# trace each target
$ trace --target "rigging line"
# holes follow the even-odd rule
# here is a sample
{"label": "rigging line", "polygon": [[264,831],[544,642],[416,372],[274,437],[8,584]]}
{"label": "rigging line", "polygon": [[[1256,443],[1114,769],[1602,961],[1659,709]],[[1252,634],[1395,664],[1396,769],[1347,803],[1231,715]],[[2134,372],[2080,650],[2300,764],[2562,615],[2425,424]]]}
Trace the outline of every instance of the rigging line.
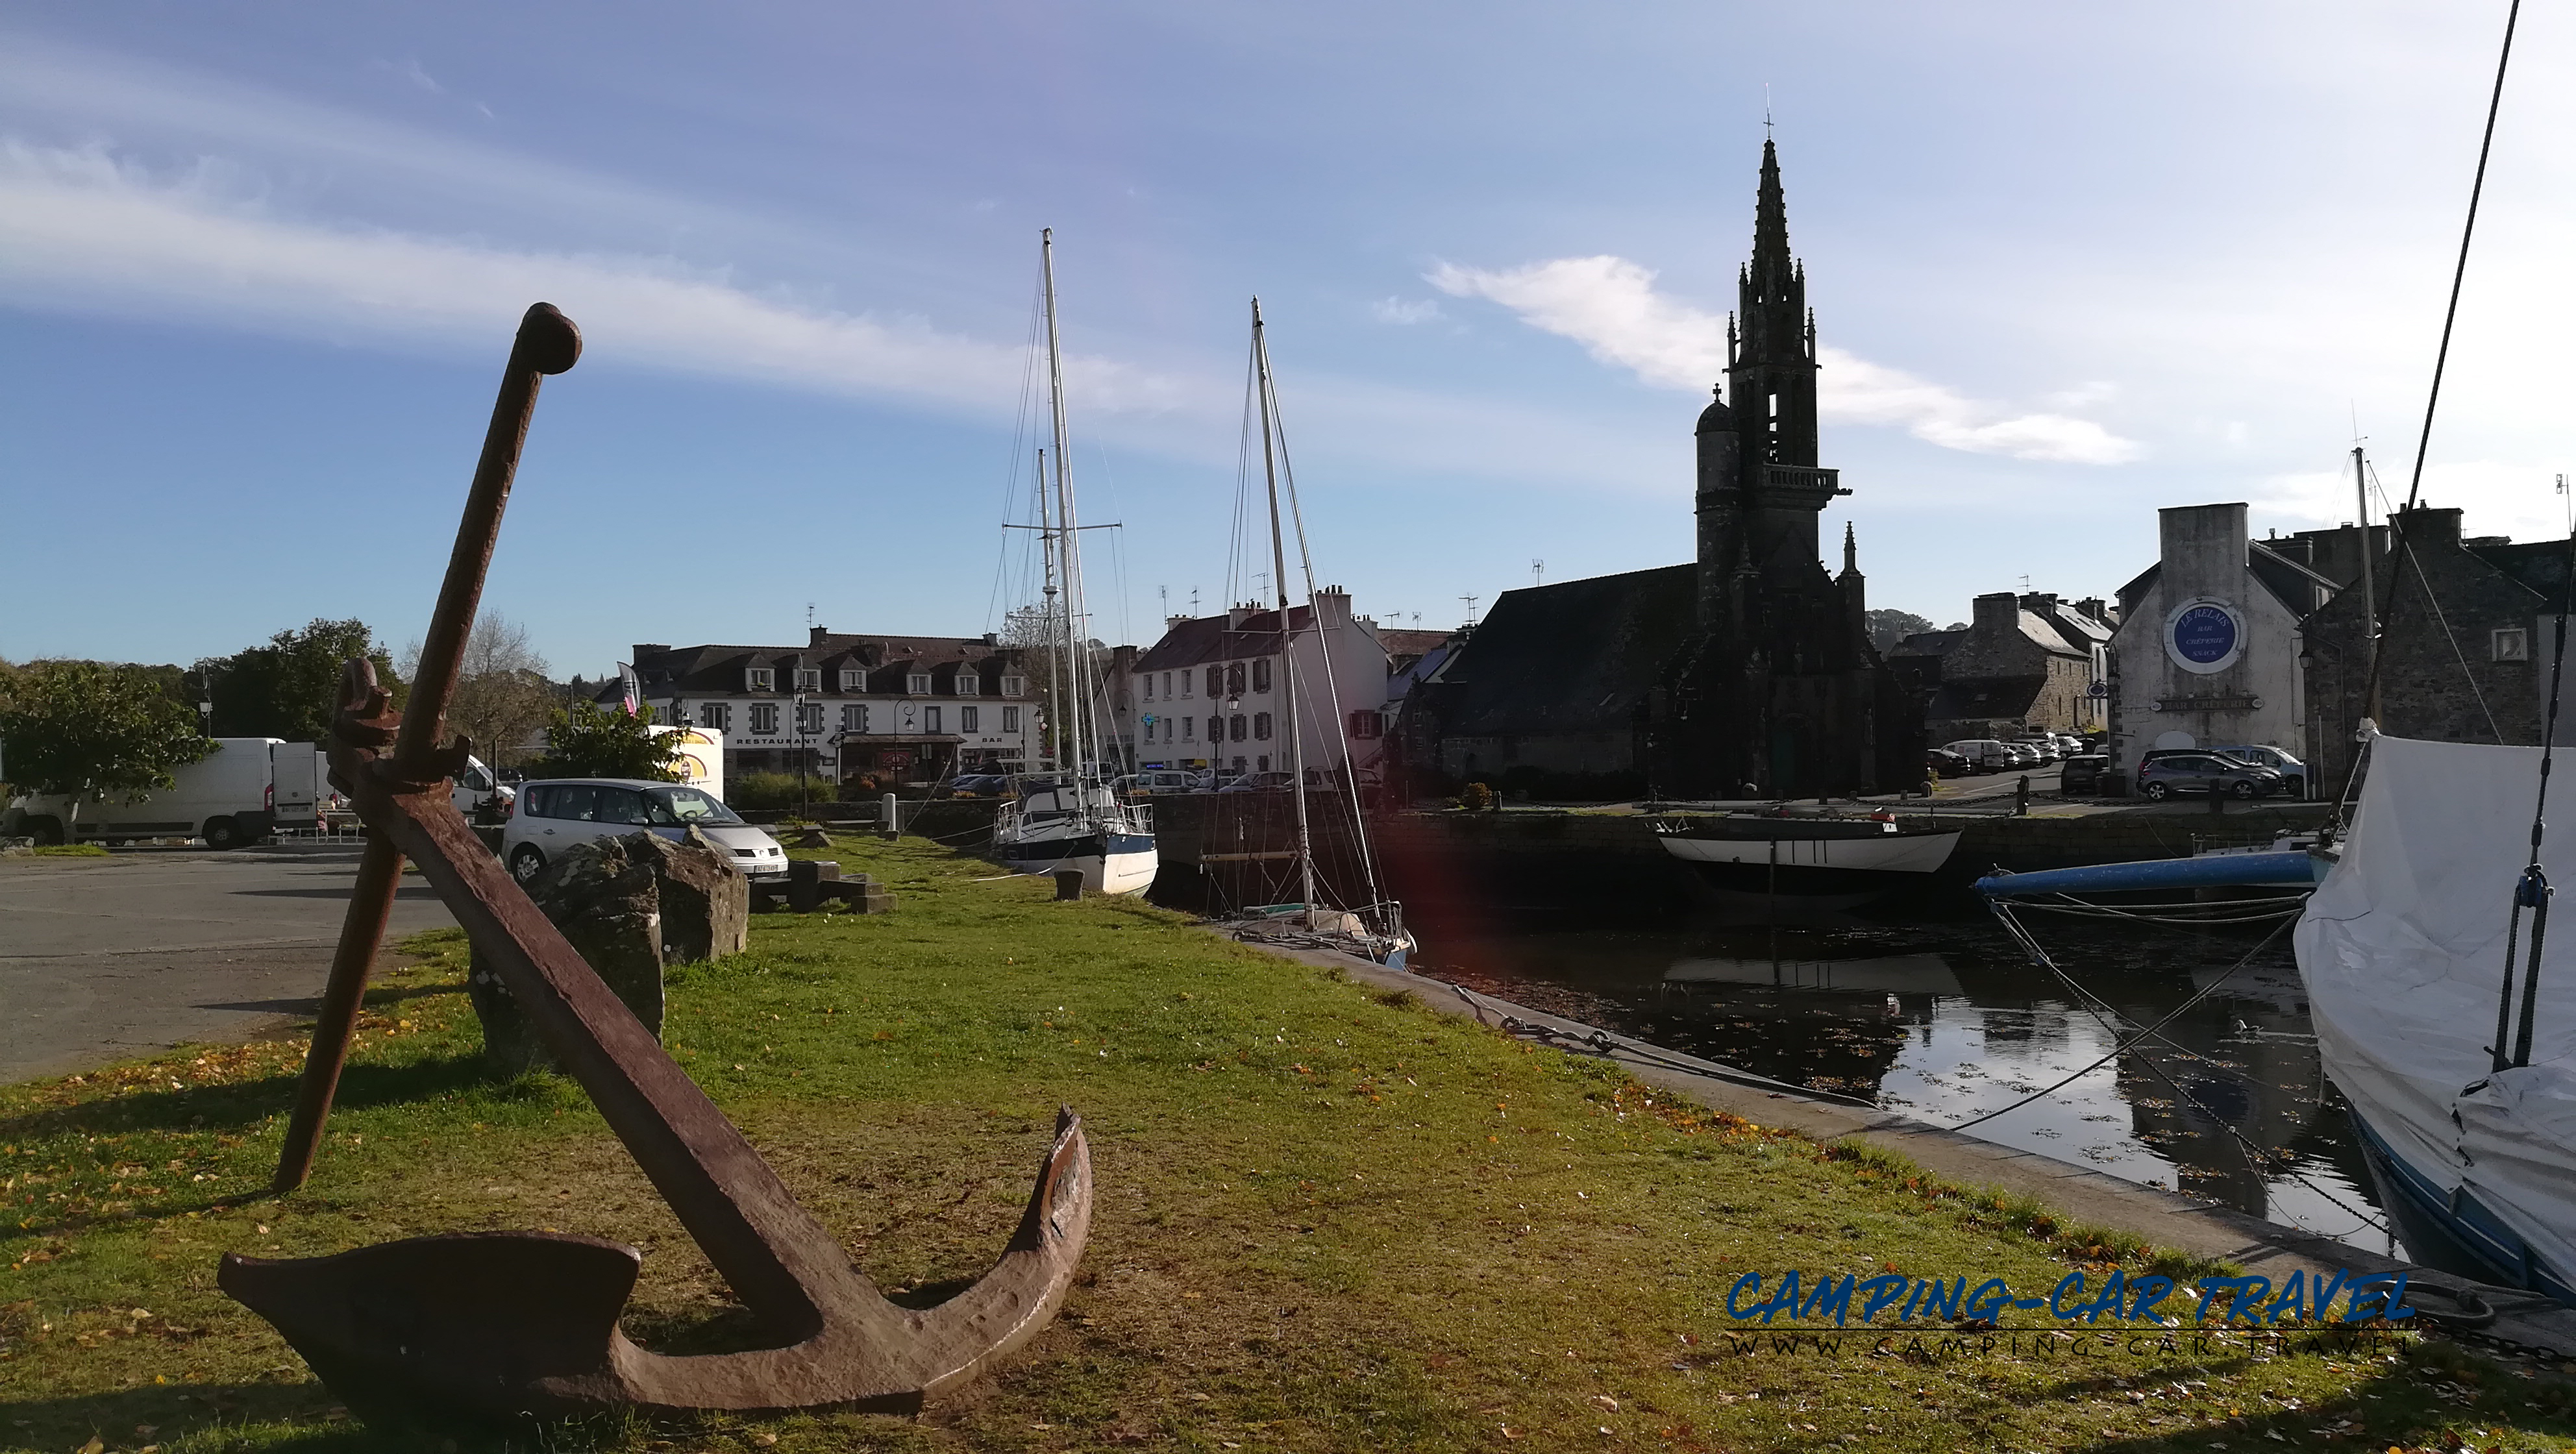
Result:
{"label": "rigging line", "polygon": [[1949,1127],[1953,1130],[1964,1130],[2001,1116],[2050,1095],[2108,1063],[2131,1049],[2140,1041],[2157,1033],[2214,993],[2271,943],[2287,927],[2286,923],[2272,931],[2230,970],[2186,1000],[2163,1018],[2134,1037],[2117,1043],[2111,1051],[2064,1078],[2005,1106]]}
{"label": "rigging line", "polygon": [[2472,694],[2486,720],[2491,735],[2498,744],[2504,743],[2505,739],[2469,666],[2456,635],[2448,625],[2446,615],[2422,567],[2420,558],[2409,554],[2409,562],[2437,621],[2443,631]]}
{"label": "rigging line", "polygon": [[[2080,998],[2087,1010],[2116,1041],[2120,1032],[2112,1018],[2120,1012],[2066,973],[2027,931],[2012,918],[2009,906],[1990,900],[1988,905],[2032,958]],[[2247,1169],[2260,1178],[2274,1161],[2273,1153],[2255,1143],[2183,1087],[2142,1049],[2137,1056],[2175,1095],[2229,1135]],[[2312,1182],[2285,1159],[2279,1163],[2279,1170],[2322,1198],[2376,1230],[2387,1232],[2387,1225],[2341,1201]],[[2155,1039],[2188,1059],[2212,1064],[2216,1062],[2151,1031]]]}
{"label": "rigging line", "polygon": [[[2417,507],[2435,417],[2487,168],[2521,0],[2511,0],[2457,257],[2405,507],[2410,512]],[[2402,574],[2406,562],[2412,558],[2411,534],[2401,524],[2402,514],[2388,516],[2395,554],[2399,559],[2393,576]],[[2376,701],[2387,655],[2383,648],[2375,652],[2364,702]],[[2398,603],[2393,598],[2375,631],[2375,640],[2385,648]],[[2350,793],[2354,780],[2347,780],[2345,795]],[[2358,770],[2361,756],[2355,755],[2354,770]]]}
{"label": "rigging line", "polygon": [[2565,672],[2569,619],[2569,593],[2576,590],[2576,532],[2570,532],[2568,578],[2563,582],[2555,634],[2554,660],[2527,865],[2517,885],[2514,907],[2509,923],[2505,973],[2501,991],[2495,1044],[2491,1051],[2493,1071],[2508,1069],[2505,1041],[2511,1013],[2516,942],[2525,906],[2534,910],[2530,957],[2524,973],[2522,1020],[2510,1064],[2518,1066],[2529,1064],[2534,1028],[2537,988],[2551,889],[2540,862],[2545,832],[2545,811]]}
{"label": "rigging line", "polygon": [[[1012,438],[1004,479],[1001,515],[1005,525],[985,622],[988,628],[996,627],[1010,569],[1013,542],[1008,526],[1016,500],[1020,462],[1024,454],[1028,422],[1033,405],[1042,279],[1033,278],[1028,334],[1023,347],[1023,371]],[[1025,579],[1026,552],[1022,552],[1022,574]]]}
{"label": "rigging line", "polygon": [[[1321,623],[1314,619],[1316,584],[1309,544],[1302,518],[1302,506],[1289,455],[1284,423],[1276,402],[1275,368],[1267,379],[1270,401],[1267,426],[1276,434],[1281,476],[1286,486],[1291,520],[1294,525],[1309,602],[1310,627],[1316,628],[1331,709],[1335,740],[1339,743],[1353,838],[1364,877],[1365,895],[1373,904],[1385,899],[1377,874],[1372,843],[1366,830],[1356,762],[1349,736],[1349,718],[1340,699],[1338,677],[1332,669],[1331,642],[1322,636]],[[1357,628],[1348,618],[1338,628],[1346,635]],[[1387,775],[1381,767],[1381,784]]]}
{"label": "rigging line", "polygon": [[[2309,1179],[2287,1158],[2259,1145],[2185,1089],[2142,1049],[2137,1058],[2179,1098],[2228,1134],[2250,1171],[2261,1177],[2270,1166],[2372,1229],[2387,1232],[2386,1223],[2344,1202]],[[2116,1041],[2119,1032],[2109,1016],[2117,1016],[2119,1011],[2065,972],[2026,929],[2013,919],[2008,906],[1990,901],[1990,905],[2031,957],[2086,1003],[2086,1008]],[[2150,1030],[2154,1039],[2190,1060],[2215,1065],[2219,1063]]]}

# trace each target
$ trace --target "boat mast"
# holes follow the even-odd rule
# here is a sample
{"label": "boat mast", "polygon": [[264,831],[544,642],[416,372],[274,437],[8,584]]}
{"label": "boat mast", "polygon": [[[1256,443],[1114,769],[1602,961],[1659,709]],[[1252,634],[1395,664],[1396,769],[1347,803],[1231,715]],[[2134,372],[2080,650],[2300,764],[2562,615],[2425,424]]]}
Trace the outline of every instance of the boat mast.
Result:
{"label": "boat mast", "polygon": [[[1274,398],[1262,318],[1257,298],[1252,300],[1253,345],[1265,475],[1281,645],[1283,714],[1286,718],[1289,767],[1297,830],[1297,855],[1301,878],[1301,903],[1311,915],[1315,902],[1315,876],[1302,757],[1302,743],[1288,578],[1284,564],[1284,547],[1274,443]],[[1310,616],[1313,611],[1310,586]]]}
{"label": "boat mast", "polygon": [[1083,615],[1083,597],[1077,550],[1076,524],[1066,448],[1067,430],[1055,285],[1052,268],[1052,229],[1042,229],[1042,270],[1045,326],[1051,401],[1051,423],[1055,462],[1056,519],[1063,570],[1065,625],[1063,691],[1058,704],[1063,721],[1058,740],[1071,745],[1065,759],[1076,779],[1077,801],[1081,803],[1080,781],[1087,758],[1087,722],[1089,703],[1080,634]]}
{"label": "boat mast", "polygon": [[[1042,623],[1051,623],[1057,604],[1056,541],[1053,533],[1047,486],[1047,450],[1042,447],[1036,451],[1035,491],[1043,566]],[[1055,741],[1055,756],[1061,766],[1063,735],[1063,689],[1060,660],[1051,648],[1047,653],[1048,668],[1049,726]]]}
{"label": "boat mast", "polygon": [[2361,714],[2376,720],[2380,717],[2377,687],[2378,623],[2375,594],[2375,571],[2364,450],[2357,443],[2352,451],[2357,496],[2360,546],[2360,579],[2365,617],[2363,637],[2366,679],[2371,686]]}

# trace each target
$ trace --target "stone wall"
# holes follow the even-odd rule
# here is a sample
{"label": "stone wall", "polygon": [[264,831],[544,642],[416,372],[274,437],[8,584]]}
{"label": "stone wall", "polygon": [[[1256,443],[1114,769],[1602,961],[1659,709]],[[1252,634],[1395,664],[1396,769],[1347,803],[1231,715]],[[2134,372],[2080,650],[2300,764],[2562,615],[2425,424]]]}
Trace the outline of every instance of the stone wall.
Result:
{"label": "stone wall", "polygon": [[[2420,509],[2400,514],[2404,564],[2396,550],[2378,561],[2376,596],[2384,627],[2378,726],[2392,735],[2443,741],[2538,744],[2551,636],[2538,628],[2542,597],[2461,545],[2459,509]],[[2339,789],[2351,770],[2356,724],[2366,714],[2369,670],[2361,592],[2348,588],[2308,619],[2307,689],[2313,705],[2309,752],[2323,783]],[[2524,660],[2498,660],[2494,631],[2522,629]]]}

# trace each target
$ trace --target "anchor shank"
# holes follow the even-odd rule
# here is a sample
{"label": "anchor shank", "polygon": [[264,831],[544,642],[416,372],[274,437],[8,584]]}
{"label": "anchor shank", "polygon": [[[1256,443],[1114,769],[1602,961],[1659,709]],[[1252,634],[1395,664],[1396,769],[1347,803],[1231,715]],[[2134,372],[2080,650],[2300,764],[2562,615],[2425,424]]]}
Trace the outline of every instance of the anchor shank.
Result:
{"label": "anchor shank", "polygon": [[789,1340],[809,1337],[822,1325],[814,1291],[828,1288],[847,1298],[857,1289],[891,1320],[898,1312],[852,1271],[835,1239],[801,1207],[758,1154],[509,877],[443,792],[394,793],[368,773],[353,771],[361,815],[418,865],[557,1057],[580,1084],[720,1274],[771,1332]]}

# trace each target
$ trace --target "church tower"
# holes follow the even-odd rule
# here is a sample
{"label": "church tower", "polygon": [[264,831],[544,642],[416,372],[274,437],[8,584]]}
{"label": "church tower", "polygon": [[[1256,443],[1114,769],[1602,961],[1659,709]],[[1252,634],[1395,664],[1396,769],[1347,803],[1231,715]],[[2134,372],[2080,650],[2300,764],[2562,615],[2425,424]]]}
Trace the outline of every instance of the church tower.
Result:
{"label": "church tower", "polygon": [[1724,396],[1703,409],[1697,421],[1695,633],[1669,676],[1655,728],[1658,789],[1693,796],[1796,796],[1910,786],[1920,777],[1919,728],[1908,728],[1906,700],[1867,639],[1865,580],[1858,566],[1856,535],[1846,529],[1839,576],[1821,556],[1821,516],[1843,489],[1836,470],[1819,466],[1817,342],[1802,266],[1790,250],[1777,148],[1766,139],[1761,159],[1752,254],[1740,271],[1738,309],[1730,320]]}
{"label": "church tower", "polygon": [[1730,322],[1728,394],[1744,434],[1748,462],[1815,467],[1818,453],[1814,316],[1805,301],[1803,266],[1790,254],[1783,193],[1775,145],[1766,137],[1761,164],[1753,253],[1739,273],[1739,310]]}

